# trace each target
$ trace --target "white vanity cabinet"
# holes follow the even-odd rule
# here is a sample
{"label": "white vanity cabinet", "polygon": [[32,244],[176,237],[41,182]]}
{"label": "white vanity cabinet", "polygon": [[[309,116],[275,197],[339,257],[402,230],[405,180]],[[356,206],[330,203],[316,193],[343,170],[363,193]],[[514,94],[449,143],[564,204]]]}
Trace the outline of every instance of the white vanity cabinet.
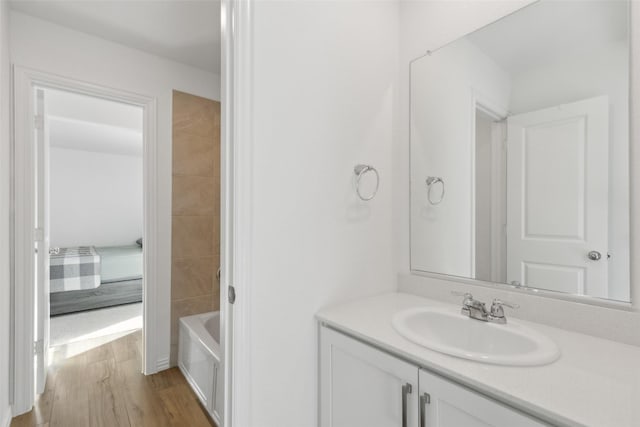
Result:
{"label": "white vanity cabinet", "polygon": [[420,427],[540,427],[548,425],[527,416],[520,412],[468,389],[454,382],[449,381],[421,369],[419,374],[420,408]]}
{"label": "white vanity cabinet", "polygon": [[320,427],[537,427],[548,426],[518,411],[470,390],[456,383],[422,370],[418,366],[400,359],[327,327],[320,327]]}
{"label": "white vanity cabinet", "polygon": [[414,427],[418,425],[418,367],[391,356],[329,328],[320,327],[321,338],[320,351],[321,355],[320,378],[321,398],[320,427]]}

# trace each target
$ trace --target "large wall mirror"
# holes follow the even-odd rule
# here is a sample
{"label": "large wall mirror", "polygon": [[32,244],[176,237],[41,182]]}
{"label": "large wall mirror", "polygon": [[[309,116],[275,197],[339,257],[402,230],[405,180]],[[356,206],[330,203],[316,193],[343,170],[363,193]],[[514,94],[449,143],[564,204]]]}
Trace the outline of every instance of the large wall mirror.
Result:
{"label": "large wall mirror", "polygon": [[428,272],[537,289],[630,302],[629,205],[629,5],[627,1],[562,1],[542,0],[411,62],[411,270]]}

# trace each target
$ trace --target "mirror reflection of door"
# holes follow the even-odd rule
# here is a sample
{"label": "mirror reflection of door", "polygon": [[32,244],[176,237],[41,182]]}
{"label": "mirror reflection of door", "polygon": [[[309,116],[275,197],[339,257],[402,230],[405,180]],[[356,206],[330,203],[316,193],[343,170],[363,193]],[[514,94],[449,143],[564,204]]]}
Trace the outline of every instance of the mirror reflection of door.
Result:
{"label": "mirror reflection of door", "polygon": [[[507,282],[568,293],[607,297],[608,199],[609,119],[608,114],[609,100],[604,96],[508,117],[507,173]],[[600,259],[589,259],[589,253],[600,254]]]}
{"label": "mirror reflection of door", "polygon": [[[415,271],[619,301],[630,301],[629,164],[629,1],[558,2],[542,0],[412,61],[410,65],[410,234],[410,270]],[[447,190],[443,201],[434,204],[429,198],[429,177],[441,177]]]}

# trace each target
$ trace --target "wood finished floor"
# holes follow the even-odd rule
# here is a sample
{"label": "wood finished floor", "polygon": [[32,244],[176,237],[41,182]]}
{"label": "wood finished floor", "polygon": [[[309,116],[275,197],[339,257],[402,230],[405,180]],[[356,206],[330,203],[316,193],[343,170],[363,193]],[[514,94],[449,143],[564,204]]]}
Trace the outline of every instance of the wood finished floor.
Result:
{"label": "wood finished floor", "polygon": [[11,427],[37,426],[50,427],[94,427],[147,426],[154,427],[171,426],[215,427],[179,370],[174,368],[149,376],[141,375],[141,332],[137,331],[50,366],[45,392],[38,398],[32,411],[13,419]]}

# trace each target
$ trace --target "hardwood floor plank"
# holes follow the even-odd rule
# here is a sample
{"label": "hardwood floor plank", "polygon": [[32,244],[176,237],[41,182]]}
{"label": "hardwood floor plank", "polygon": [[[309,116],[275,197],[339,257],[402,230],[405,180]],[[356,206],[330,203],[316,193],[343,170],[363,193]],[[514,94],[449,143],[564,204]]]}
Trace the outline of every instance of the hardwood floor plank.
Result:
{"label": "hardwood floor plank", "polygon": [[132,426],[153,427],[166,427],[171,426],[169,422],[164,416],[164,411],[162,407],[162,402],[149,382],[147,377],[138,373],[140,364],[137,360],[132,359],[119,363],[119,373],[123,379],[123,393],[125,397],[130,422]]}
{"label": "hardwood floor plank", "polygon": [[89,384],[88,388],[89,396],[89,417],[91,426],[102,427],[111,426],[126,427],[130,427],[129,419],[124,398],[121,392],[122,384],[116,377],[116,363],[114,359],[108,359],[89,364],[87,370],[87,377]]}
{"label": "hardwood floor plank", "polygon": [[182,374],[178,368],[171,368],[160,373],[148,376],[147,379],[148,382],[154,389],[159,391],[172,386],[185,384],[185,380]]}
{"label": "hardwood floor plank", "polygon": [[187,384],[180,384],[162,389],[157,392],[162,400],[164,410],[171,423],[171,426],[182,427],[187,425],[193,427],[210,427],[212,424],[202,408],[199,404],[196,397]]}
{"label": "hardwood floor plank", "polygon": [[[90,350],[85,353],[87,356],[87,363],[92,363],[112,359],[116,359],[113,351],[113,347],[112,343],[106,343]],[[118,341],[123,339],[127,336],[119,339]]]}
{"label": "hardwood floor plank", "polygon": [[141,374],[141,360],[142,338],[141,331],[137,331],[67,359],[63,357],[56,358],[56,364],[50,367],[45,391],[37,400],[32,411],[13,419],[10,427],[182,427],[186,426],[203,427],[215,427],[179,370],[174,368],[149,376]]}
{"label": "hardwood floor plank", "polygon": [[88,426],[88,398],[86,382],[87,353],[83,353],[75,356],[67,360],[60,365],[57,374],[54,398],[49,423],[51,427],[65,427]]}
{"label": "hardwood floor plank", "polygon": [[13,418],[12,422],[11,423],[11,427],[28,427],[37,426],[37,424],[35,420],[35,416],[30,412]]}
{"label": "hardwood floor plank", "polygon": [[58,370],[55,368],[50,369],[48,374],[44,392],[36,398],[33,411],[35,424],[33,425],[39,426],[48,425],[50,419],[54,401],[55,393],[55,386],[57,378],[57,374]]}
{"label": "hardwood floor plank", "polygon": [[137,334],[129,334],[122,338],[123,339],[116,340],[111,343],[112,351],[114,355],[116,362],[119,362],[131,359],[136,359],[141,352],[139,348],[139,341],[137,338]]}

